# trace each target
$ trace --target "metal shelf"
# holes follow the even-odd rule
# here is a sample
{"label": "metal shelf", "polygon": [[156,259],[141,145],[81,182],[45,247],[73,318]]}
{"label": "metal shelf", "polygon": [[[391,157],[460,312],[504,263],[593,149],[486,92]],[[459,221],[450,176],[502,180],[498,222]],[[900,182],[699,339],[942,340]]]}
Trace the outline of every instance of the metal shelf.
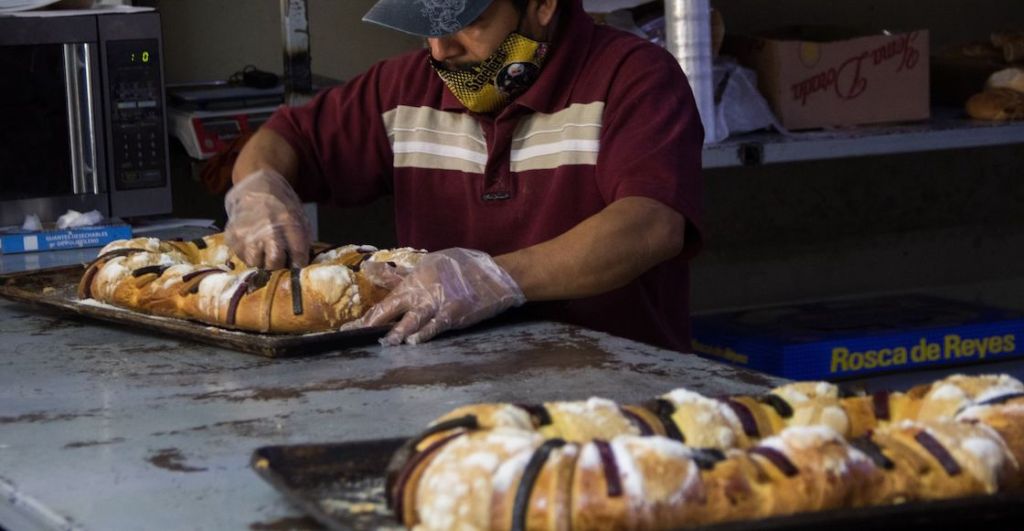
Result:
{"label": "metal shelf", "polygon": [[775,133],[752,133],[732,137],[719,144],[705,146],[703,152],[703,168],[717,168],[876,155],[881,155],[1024,143],[1024,122],[997,123],[969,120],[961,109],[933,108],[932,119],[927,122],[910,124],[859,127],[846,130],[799,132],[786,135]]}

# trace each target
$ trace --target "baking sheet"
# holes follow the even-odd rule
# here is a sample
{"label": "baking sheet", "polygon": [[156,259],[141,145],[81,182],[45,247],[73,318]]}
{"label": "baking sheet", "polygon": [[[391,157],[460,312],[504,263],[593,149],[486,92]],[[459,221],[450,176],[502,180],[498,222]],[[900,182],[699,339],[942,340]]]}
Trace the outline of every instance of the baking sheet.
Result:
{"label": "baking sheet", "polygon": [[266,334],[225,329],[194,321],[147,315],[91,300],[78,300],[77,287],[85,266],[71,266],[5,275],[0,275],[0,297],[116,323],[198,341],[216,346],[269,357],[282,357],[304,355],[373,343],[387,331],[389,327],[374,327],[351,330],[301,334]]}
{"label": "baking sheet", "polygon": [[[329,529],[339,531],[402,528],[387,509],[384,494],[384,477],[388,460],[406,439],[382,439],[343,443],[269,446],[256,449],[251,458],[252,469],[292,502]],[[888,506],[818,512],[701,527],[704,531],[744,531],[753,530],[794,531],[861,531],[881,529],[934,531],[938,529],[1021,529],[1024,513],[1024,495],[1016,492],[992,495]]]}

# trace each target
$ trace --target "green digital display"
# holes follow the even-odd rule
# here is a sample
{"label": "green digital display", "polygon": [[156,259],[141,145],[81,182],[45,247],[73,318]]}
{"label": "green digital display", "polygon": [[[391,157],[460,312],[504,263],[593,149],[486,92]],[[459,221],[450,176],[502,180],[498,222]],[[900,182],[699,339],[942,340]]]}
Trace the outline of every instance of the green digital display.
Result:
{"label": "green digital display", "polygon": [[134,51],[130,53],[130,63],[149,63],[151,58],[151,53],[147,50],[142,50],[140,51]]}

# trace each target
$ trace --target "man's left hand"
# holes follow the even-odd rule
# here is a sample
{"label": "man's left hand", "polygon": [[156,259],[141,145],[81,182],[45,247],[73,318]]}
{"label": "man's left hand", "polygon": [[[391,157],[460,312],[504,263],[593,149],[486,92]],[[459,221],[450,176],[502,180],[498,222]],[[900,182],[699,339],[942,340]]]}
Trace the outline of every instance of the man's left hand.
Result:
{"label": "man's left hand", "polygon": [[381,326],[402,318],[381,341],[384,345],[415,344],[427,341],[443,331],[463,328],[497,315],[509,308],[525,304],[526,298],[514,279],[486,253],[462,248],[453,248],[428,254],[397,286],[386,298],[374,306],[367,314],[357,321],[359,327]]}

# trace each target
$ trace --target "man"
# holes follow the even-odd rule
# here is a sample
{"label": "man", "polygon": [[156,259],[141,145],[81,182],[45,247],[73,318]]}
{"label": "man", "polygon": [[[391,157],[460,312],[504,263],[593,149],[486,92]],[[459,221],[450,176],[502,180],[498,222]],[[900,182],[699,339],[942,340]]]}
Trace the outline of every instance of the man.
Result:
{"label": "man", "polygon": [[398,243],[434,251],[357,324],[371,326],[398,321],[383,341],[387,344],[418,343],[446,330],[468,326],[530,301],[539,315],[682,351],[689,350],[689,260],[699,249],[700,160],[703,132],[689,86],[675,59],[665,51],[629,34],[594,24],[578,0],[379,0],[363,20],[427,38],[427,48],[379,63],[341,87],[324,91],[305,107],[280,109],[244,148],[233,171],[234,187],[226,199],[228,243],[252,266],[305,265],[309,244],[308,225],[301,213],[299,197],[349,205],[366,202],[383,193],[394,194]]}

